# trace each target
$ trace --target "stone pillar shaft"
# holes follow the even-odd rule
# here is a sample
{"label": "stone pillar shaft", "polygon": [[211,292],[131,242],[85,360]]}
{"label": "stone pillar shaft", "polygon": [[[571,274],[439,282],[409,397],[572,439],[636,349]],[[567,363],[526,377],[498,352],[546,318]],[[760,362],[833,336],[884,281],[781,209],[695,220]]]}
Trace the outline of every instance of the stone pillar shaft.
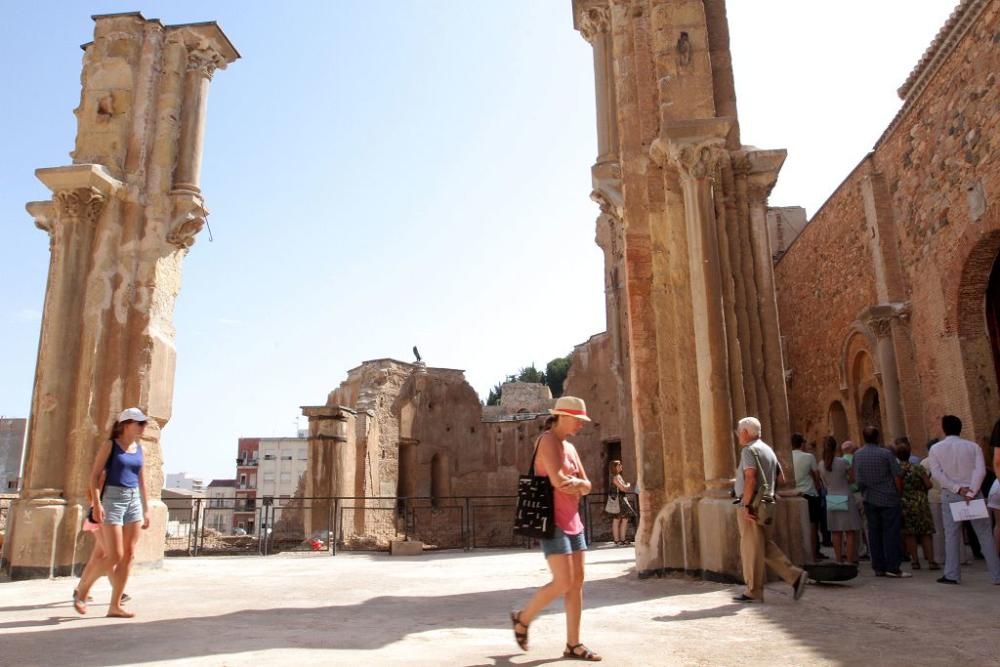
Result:
{"label": "stone pillar shaft", "polygon": [[27,446],[24,490],[11,511],[11,529],[1,563],[14,579],[69,574],[88,555],[75,550],[83,514],[87,512],[89,477],[97,449],[107,437],[116,414],[124,407],[138,405],[152,418],[143,436],[151,530],[144,531],[136,553],[138,563],[161,560],[166,509],[159,499],[162,483],[160,430],[170,419],[174,373],[173,306],[178,293],[182,259],[207,215],[199,196],[171,197],[179,122],[190,129],[189,172],[197,184],[206,79],[192,105],[184,106],[176,69],[190,51],[206,54],[220,69],[239,56],[214,22],[170,27],[131,13],[95,16],[95,39],[85,50],[74,164],[35,172],[53,193],[52,201],[27,204],[36,224],[50,233],[51,257]]}

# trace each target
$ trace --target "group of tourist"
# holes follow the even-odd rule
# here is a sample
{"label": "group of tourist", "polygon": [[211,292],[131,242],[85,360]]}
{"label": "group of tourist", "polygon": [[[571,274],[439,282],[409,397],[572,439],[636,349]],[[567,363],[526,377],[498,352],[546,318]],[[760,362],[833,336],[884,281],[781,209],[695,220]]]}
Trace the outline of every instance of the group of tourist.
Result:
{"label": "group of tourist", "polygon": [[[821,440],[822,462],[818,463],[799,433],[791,436],[797,490],[809,503],[811,546],[817,560],[825,558],[818,546],[822,520],[830,536],[836,562],[859,564],[859,545],[865,544],[876,576],[905,579],[913,575],[901,569],[902,561],[909,560],[911,570],[921,570],[920,550],[930,570],[940,570],[939,558],[944,557],[944,574],[937,580],[948,585],[960,582],[960,572],[963,522],[979,542],[989,547],[982,550],[995,583],[1000,583],[1000,482],[990,488],[981,447],[960,437],[962,426],[960,418],[950,415],[941,418],[944,439],[932,441],[925,459],[915,456],[907,437],[896,438],[891,445],[881,446],[879,429],[870,426],[863,429],[860,449],[848,440],[839,445],[831,435]],[[998,525],[992,529],[989,517],[964,522],[954,520],[951,503],[967,503],[984,498]],[[934,545],[935,533],[944,536],[937,550]],[[994,459],[1000,459],[999,449]]]}

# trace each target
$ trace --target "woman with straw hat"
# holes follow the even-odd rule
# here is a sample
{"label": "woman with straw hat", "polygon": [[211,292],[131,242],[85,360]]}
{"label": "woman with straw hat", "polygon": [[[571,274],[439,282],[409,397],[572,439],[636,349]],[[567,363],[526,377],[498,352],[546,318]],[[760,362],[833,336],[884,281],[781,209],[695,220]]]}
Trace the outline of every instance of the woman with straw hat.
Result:
{"label": "woman with straw hat", "polygon": [[579,639],[583,598],[585,537],[583,524],[579,514],[579,498],[591,492],[591,485],[575,448],[567,439],[576,434],[589,419],[584,401],[575,397],[565,396],[558,399],[554,408],[549,410],[555,420],[536,442],[537,453],[535,476],[549,476],[553,489],[555,532],[552,538],[540,540],[552,575],[552,580],[537,591],[523,609],[511,613],[515,639],[521,650],[528,650],[528,629],[530,624],[544,608],[560,596],[564,597],[567,628],[566,658],[600,662],[601,657],[587,648]]}

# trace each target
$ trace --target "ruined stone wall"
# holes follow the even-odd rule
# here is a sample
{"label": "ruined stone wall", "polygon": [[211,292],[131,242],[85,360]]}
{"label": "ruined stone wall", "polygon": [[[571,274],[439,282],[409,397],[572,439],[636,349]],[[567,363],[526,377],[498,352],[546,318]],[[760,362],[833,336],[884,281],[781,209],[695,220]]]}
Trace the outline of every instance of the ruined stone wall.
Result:
{"label": "ruined stone wall", "polygon": [[607,492],[607,473],[609,445],[613,447],[616,442],[624,468],[624,477],[631,482],[636,482],[635,447],[624,436],[622,430],[622,417],[619,413],[617,382],[612,371],[612,360],[611,337],[605,332],[590,338],[587,342],[575,347],[571,356],[571,362],[565,385],[565,394],[584,398],[591,421],[573,439],[592,483],[594,492]]}
{"label": "ruined stone wall", "polygon": [[505,414],[512,414],[520,411],[527,412],[543,412],[553,406],[554,402],[549,386],[539,383],[517,382],[509,382],[502,385],[500,404],[501,412]]}
{"label": "ruined stone wall", "polygon": [[0,422],[0,493],[12,493],[17,492],[24,446],[27,419],[2,418]]}
{"label": "ruined stone wall", "polygon": [[891,292],[894,281],[910,312],[892,331],[906,429],[920,449],[925,437],[938,435],[941,414],[956,413],[967,423],[965,435],[974,439],[988,434],[1000,413],[995,372],[984,317],[984,291],[1000,247],[1000,170],[993,159],[1000,141],[1000,100],[996,81],[1000,66],[996,37],[1000,32],[1000,1],[972,0],[959,6],[901,92],[906,94],[903,110],[878,143],[872,155],[840,187],[776,266],[782,327],[787,342],[788,364],[793,373],[789,388],[794,427],[819,433],[826,417],[824,400],[839,391],[835,368],[851,361],[843,356],[859,310],[877,302],[872,294],[864,295],[859,282],[873,283],[877,263],[865,246],[864,195],[859,169],[883,179],[886,193],[869,204],[869,215],[889,220],[895,256],[885,262],[884,278]]}

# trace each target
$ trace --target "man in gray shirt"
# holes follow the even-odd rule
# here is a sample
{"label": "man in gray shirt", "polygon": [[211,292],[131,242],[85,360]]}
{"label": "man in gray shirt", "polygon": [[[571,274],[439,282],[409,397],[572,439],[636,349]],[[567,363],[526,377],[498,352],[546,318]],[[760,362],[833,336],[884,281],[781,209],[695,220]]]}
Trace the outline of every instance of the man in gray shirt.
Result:
{"label": "man in gray shirt", "polygon": [[760,439],[761,425],[757,418],[747,417],[739,421],[736,433],[742,449],[735,480],[735,492],[740,501],[740,508],[737,519],[740,536],[741,563],[746,587],[745,593],[732,599],[745,603],[762,602],[767,568],[771,569],[794,588],[794,600],[801,599],[808,577],[805,571],[793,565],[767,533],[770,529],[759,522],[753,508],[753,500],[759,488],[766,485],[772,497],[776,490],[777,475],[779,468],[778,461],[771,447]]}
{"label": "man in gray shirt", "polygon": [[864,509],[869,531],[869,543],[872,566],[876,575],[894,578],[907,578],[913,576],[908,572],[903,572],[899,569],[902,558],[901,529],[902,515],[901,507],[902,471],[897,458],[892,452],[878,444],[880,434],[877,428],[869,426],[863,429],[864,446],[855,453],[852,463],[855,479],[864,500]]}

